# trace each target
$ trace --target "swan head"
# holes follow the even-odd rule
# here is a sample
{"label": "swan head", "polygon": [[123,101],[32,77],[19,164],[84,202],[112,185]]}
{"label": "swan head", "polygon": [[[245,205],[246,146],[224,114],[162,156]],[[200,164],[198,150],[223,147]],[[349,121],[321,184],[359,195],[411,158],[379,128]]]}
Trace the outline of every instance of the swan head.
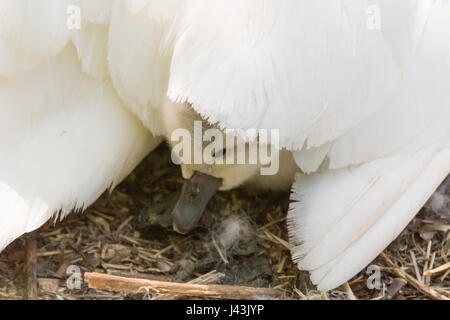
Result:
{"label": "swan head", "polygon": [[[172,150],[172,161],[180,165],[183,178],[187,180],[191,179],[196,173],[201,173],[215,178],[221,181],[218,190],[227,191],[238,187],[260,173],[262,165],[259,161],[250,161],[250,150],[257,142],[250,143],[239,135],[234,133],[225,131],[203,119],[190,105],[173,103],[170,107],[164,108],[163,117],[165,132],[165,136]],[[238,162],[238,152],[244,151],[242,160]]]}
{"label": "swan head", "polygon": [[184,234],[195,228],[203,213],[209,201],[218,190],[224,191],[232,189],[244,184],[261,174],[261,170],[265,167],[257,155],[255,159],[253,151],[256,146],[258,138],[251,142],[235,132],[227,132],[203,119],[189,104],[170,103],[172,104],[163,108],[163,118],[166,139],[172,150],[172,161],[181,166],[183,178],[187,180],[183,187],[182,194],[172,214],[175,230]]}

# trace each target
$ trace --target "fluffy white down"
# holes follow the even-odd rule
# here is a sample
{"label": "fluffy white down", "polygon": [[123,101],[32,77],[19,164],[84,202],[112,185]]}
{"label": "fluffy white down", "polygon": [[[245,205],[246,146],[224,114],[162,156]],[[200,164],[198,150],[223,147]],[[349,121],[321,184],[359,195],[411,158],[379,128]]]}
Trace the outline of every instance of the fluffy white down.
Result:
{"label": "fluffy white down", "polygon": [[[31,0],[0,0],[0,111],[1,115],[0,158],[0,225],[5,226],[0,235],[0,248],[15,237],[38,226],[56,210],[83,207],[131,170],[156,143],[124,106],[140,119],[144,126],[155,134],[163,133],[158,109],[167,98],[180,102],[190,102],[196,111],[225,128],[280,129],[281,145],[293,151],[298,165],[304,172],[293,186],[293,202],[289,215],[291,240],[295,246],[293,256],[301,268],[311,271],[313,281],[323,289],[330,289],[344,282],[371,261],[406,225],[449,172],[450,110],[450,20],[448,16],[450,1],[390,0],[354,1],[308,0],[177,0],[69,1],[80,5],[83,15],[82,30],[65,29],[67,0],[51,0],[38,4]],[[380,30],[366,28],[368,5],[378,5],[383,16]],[[19,222],[20,227],[11,226],[11,216]],[[18,200],[10,203],[2,198]]]}

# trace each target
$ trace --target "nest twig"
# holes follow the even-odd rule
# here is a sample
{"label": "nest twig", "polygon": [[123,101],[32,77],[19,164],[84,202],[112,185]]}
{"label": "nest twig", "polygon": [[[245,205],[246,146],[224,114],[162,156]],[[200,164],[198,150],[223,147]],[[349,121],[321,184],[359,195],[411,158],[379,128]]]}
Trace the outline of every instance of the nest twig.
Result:
{"label": "nest twig", "polygon": [[118,292],[124,292],[134,294],[146,292],[160,294],[169,294],[215,299],[241,300],[252,299],[259,296],[268,297],[282,297],[282,292],[278,290],[265,288],[256,288],[241,286],[236,286],[208,284],[177,283],[173,282],[159,281],[122,277],[98,273],[86,273],[85,278],[90,288]]}

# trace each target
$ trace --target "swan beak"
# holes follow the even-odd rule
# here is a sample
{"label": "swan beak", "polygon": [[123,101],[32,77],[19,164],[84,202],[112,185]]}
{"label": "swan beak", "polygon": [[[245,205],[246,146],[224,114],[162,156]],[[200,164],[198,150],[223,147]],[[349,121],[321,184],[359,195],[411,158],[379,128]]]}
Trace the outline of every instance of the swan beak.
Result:
{"label": "swan beak", "polygon": [[173,227],[175,231],[181,234],[186,234],[196,227],[206,208],[209,201],[214,195],[220,187],[222,180],[199,172],[195,172],[191,179],[188,180],[184,183],[181,196],[176,205],[172,213],[173,223]]}

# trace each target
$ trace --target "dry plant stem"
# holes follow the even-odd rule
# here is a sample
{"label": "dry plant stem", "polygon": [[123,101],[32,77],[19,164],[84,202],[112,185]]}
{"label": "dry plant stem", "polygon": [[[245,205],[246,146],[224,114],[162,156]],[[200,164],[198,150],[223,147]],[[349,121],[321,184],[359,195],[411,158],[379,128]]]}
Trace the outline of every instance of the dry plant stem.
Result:
{"label": "dry plant stem", "polygon": [[274,289],[245,287],[241,286],[215,285],[195,284],[156,281],[141,279],[127,278],[97,273],[86,273],[85,278],[90,288],[104,290],[108,291],[123,292],[134,294],[141,293],[170,294],[181,295],[191,297],[198,297],[214,299],[231,299],[229,300],[251,299],[260,296],[282,297],[283,293]]}
{"label": "dry plant stem", "polygon": [[37,256],[37,242],[34,233],[27,235],[26,241],[26,245],[25,268],[25,272],[27,288],[27,294],[26,296],[28,300],[36,300],[38,296],[37,285],[37,276],[36,272]]}
{"label": "dry plant stem", "polygon": [[441,294],[435,290],[424,284],[418,281],[396,265],[383,253],[379,254],[383,260],[387,263],[390,268],[392,268],[392,272],[398,276],[398,277],[402,278],[408,282],[412,286],[416,288],[417,290],[433,299],[438,300],[450,300],[450,298]]}
{"label": "dry plant stem", "polygon": [[[213,284],[225,277],[225,274],[217,272],[215,270],[208,273],[190,281],[187,283],[194,284]],[[180,299],[184,296],[180,295],[166,294],[156,295],[152,300],[173,300]]]}
{"label": "dry plant stem", "polygon": [[426,275],[430,275],[441,272],[446,271],[448,269],[450,269],[450,262],[447,263],[441,266],[431,270],[426,271],[425,274]]}
{"label": "dry plant stem", "polygon": [[214,236],[211,236],[212,240],[212,242],[219,255],[223,262],[227,265],[229,264],[229,262],[224,255],[222,251],[217,244],[216,240],[215,240]]}
{"label": "dry plant stem", "polygon": [[344,285],[345,290],[348,298],[348,300],[358,300],[354,294],[348,282],[347,281]]}

